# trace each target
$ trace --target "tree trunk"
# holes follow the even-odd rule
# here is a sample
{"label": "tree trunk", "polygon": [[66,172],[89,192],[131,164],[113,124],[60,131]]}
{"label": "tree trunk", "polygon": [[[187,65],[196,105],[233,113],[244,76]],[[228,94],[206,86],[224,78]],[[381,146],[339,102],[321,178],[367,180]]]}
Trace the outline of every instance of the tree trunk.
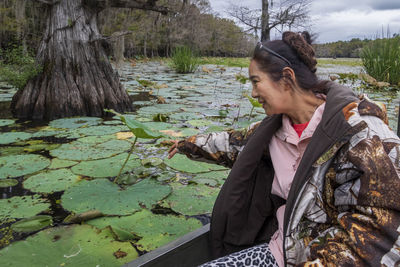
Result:
{"label": "tree trunk", "polygon": [[49,120],[62,117],[77,116],[105,116],[104,108],[114,109],[120,112],[131,110],[132,106],[128,95],[120,83],[118,74],[112,68],[101,44],[101,40],[97,25],[97,10],[84,5],[81,0],[61,0],[48,7],[46,29],[37,54],[37,61],[43,68],[43,72],[28,82],[25,88],[17,92],[13,98],[11,108],[15,117],[27,119],[44,119]]}
{"label": "tree trunk", "polygon": [[261,25],[261,41],[268,41],[270,40],[270,36],[269,17],[269,0],[262,0],[262,6]]}

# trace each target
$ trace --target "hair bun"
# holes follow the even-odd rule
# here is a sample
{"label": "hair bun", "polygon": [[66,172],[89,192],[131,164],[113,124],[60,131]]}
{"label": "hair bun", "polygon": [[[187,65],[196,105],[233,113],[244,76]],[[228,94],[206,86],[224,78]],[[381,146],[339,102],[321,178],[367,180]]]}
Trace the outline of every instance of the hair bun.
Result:
{"label": "hair bun", "polygon": [[289,31],[287,31],[282,34],[282,40],[293,49],[294,49],[299,57],[312,72],[316,72],[316,67],[317,61],[315,58],[315,51],[311,45],[312,41],[311,36],[307,31],[302,32],[301,34]]}

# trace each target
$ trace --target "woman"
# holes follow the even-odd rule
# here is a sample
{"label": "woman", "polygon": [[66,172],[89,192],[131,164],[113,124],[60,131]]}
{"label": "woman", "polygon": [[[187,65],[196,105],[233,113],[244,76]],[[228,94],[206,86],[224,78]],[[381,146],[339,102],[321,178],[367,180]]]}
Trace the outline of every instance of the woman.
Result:
{"label": "woman", "polygon": [[245,133],[233,132],[194,136],[175,144],[170,151],[170,158],[178,151],[192,157],[203,157],[233,167],[215,203],[211,221],[211,239],[213,252],[216,258],[224,256],[204,266],[379,266],[393,266],[400,263],[400,201],[400,139],[387,127],[386,112],[367,99],[358,99],[350,89],[331,82],[320,82],[316,76],[316,62],[308,33],[284,32],[282,39],[258,44],[254,52],[249,69],[249,76],[253,86],[252,96],[260,102],[268,116]]}

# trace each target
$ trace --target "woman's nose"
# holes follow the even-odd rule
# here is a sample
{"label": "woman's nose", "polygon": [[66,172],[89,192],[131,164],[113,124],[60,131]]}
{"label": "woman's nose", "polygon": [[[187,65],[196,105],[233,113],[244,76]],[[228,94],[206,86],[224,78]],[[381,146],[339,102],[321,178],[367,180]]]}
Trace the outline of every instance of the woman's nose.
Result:
{"label": "woman's nose", "polygon": [[254,90],[254,86],[251,92],[251,96],[254,98],[256,98],[258,96],[255,89]]}

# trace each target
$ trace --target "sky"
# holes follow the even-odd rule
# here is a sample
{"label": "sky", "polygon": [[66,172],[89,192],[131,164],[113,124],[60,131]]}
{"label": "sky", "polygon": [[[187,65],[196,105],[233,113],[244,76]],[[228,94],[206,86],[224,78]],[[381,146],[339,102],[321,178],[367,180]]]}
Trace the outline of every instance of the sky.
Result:
{"label": "sky", "polygon": [[[382,28],[386,36],[388,27],[390,34],[396,33],[400,33],[400,0],[312,0],[310,8],[310,31],[318,35],[316,42],[319,43],[333,42],[341,40],[345,41],[354,38],[365,39],[363,38],[374,39],[377,35],[382,36]],[[225,0],[209,0],[213,10],[218,13],[223,17],[227,17],[226,10],[229,6],[229,1]],[[230,1],[238,5],[245,6],[254,9],[261,9],[261,0],[246,0],[234,1]],[[272,38],[280,36],[279,34],[273,32]]]}

